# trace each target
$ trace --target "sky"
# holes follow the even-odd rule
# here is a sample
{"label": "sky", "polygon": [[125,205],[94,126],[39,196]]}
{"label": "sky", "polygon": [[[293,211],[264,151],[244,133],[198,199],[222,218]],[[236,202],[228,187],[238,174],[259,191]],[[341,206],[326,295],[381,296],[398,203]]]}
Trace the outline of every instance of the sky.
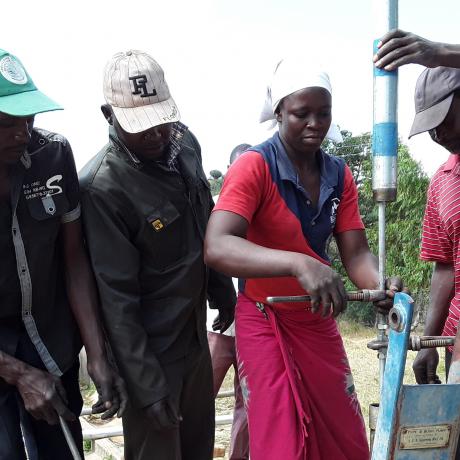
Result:
{"label": "sky", "polygon": [[[212,169],[226,170],[231,149],[239,143],[257,144],[271,135],[258,122],[266,87],[276,63],[286,55],[312,60],[320,58],[331,79],[333,90],[333,118],[340,127],[356,134],[372,131],[372,44],[376,35],[372,4],[383,0],[196,0],[180,1],[137,0],[130,2],[100,0],[71,2],[47,0],[24,0],[21,4],[10,2],[3,5],[0,47],[19,57],[40,90],[64,106],[64,111],[38,115],[35,125],[65,135],[71,143],[79,169],[103,147],[107,140],[107,125],[99,106],[104,103],[102,91],[102,76],[104,65],[115,52],[140,49],[152,55],[163,67],[171,92],[181,112],[182,120],[198,138],[202,148],[204,168],[207,174]],[[399,0],[399,27],[435,41],[458,43],[458,19],[460,15],[460,2],[456,0]],[[449,154],[432,142],[427,134],[406,140],[414,114],[413,95],[416,80],[423,68],[415,64],[400,69],[398,98],[399,136],[430,176]]]}

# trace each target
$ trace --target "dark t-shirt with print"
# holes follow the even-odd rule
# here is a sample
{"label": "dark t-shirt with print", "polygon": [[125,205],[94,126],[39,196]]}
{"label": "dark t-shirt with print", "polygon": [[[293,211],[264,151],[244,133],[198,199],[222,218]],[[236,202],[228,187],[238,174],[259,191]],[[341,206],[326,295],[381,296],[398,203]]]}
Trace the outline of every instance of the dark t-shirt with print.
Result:
{"label": "dark t-shirt with print", "polygon": [[[27,152],[18,164],[12,176],[11,198],[12,208],[9,216],[2,214],[1,230],[2,234],[1,249],[7,249],[7,261],[0,266],[1,294],[12,289],[4,285],[5,280],[21,280],[8,295],[16,305],[18,300],[20,304],[6,308],[4,313],[0,311],[0,337],[3,329],[9,328],[6,317],[18,307],[18,315],[27,322],[29,335],[42,359],[55,366],[57,373],[65,371],[74,361],[81,346],[79,334],[67,298],[61,249],[60,231],[62,226],[79,218],[80,209],[78,180],[71,148],[67,140],[60,135],[35,128]],[[5,237],[7,220],[10,220],[9,239]],[[0,349],[6,349],[6,345],[0,338]],[[25,258],[21,259],[20,253],[25,253]]]}

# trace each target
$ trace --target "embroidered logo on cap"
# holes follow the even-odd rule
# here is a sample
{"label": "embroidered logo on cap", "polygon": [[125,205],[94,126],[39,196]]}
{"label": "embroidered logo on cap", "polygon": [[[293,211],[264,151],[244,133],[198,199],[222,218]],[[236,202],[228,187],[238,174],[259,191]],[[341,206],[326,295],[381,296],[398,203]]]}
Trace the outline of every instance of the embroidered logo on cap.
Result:
{"label": "embroidered logo on cap", "polygon": [[154,87],[152,91],[152,92],[149,93],[147,87],[147,80],[146,75],[137,75],[139,76],[129,77],[129,80],[133,82],[133,87],[134,91],[131,93],[134,95],[140,95],[141,97],[145,97],[156,96],[157,92]]}
{"label": "embroidered logo on cap", "polygon": [[24,69],[21,65],[17,60],[10,56],[6,56],[0,60],[0,73],[5,79],[14,84],[22,85],[27,83],[28,79]]}

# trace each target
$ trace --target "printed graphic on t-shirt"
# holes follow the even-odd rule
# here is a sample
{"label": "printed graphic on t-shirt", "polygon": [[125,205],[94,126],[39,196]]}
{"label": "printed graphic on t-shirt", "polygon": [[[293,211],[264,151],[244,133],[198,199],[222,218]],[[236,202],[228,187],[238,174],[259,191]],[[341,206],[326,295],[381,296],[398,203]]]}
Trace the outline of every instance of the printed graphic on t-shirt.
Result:
{"label": "printed graphic on t-shirt", "polygon": [[36,198],[43,198],[43,197],[55,195],[63,193],[63,188],[59,184],[64,176],[60,175],[55,175],[44,181],[38,180],[28,184],[23,184],[23,192],[26,200],[30,200]]}

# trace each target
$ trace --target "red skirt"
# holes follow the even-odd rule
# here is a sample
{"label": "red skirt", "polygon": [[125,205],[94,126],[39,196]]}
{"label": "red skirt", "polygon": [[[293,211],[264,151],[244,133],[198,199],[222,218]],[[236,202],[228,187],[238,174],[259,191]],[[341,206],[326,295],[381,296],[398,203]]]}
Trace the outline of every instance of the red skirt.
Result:
{"label": "red skirt", "polygon": [[258,310],[255,303],[243,294],[239,294],[236,312],[236,339],[240,380],[248,416],[251,460],[369,460],[369,453],[364,422],[355,390],[353,380],[341,337],[334,318],[324,318],[307,310],[299,311],[277,310],[265,305],[266,316]]}

